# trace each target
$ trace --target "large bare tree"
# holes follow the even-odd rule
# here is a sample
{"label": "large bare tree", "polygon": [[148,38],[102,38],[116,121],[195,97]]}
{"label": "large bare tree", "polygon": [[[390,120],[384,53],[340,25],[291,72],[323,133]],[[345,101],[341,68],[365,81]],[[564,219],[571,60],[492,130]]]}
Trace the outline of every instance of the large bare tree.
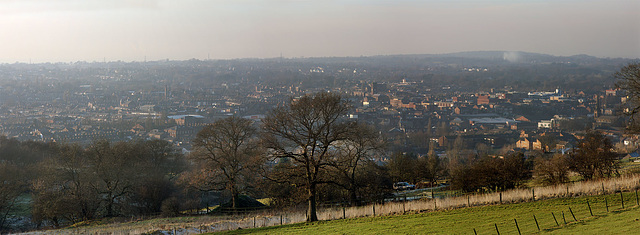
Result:
{"label": "large bare tree", "polygon": [[258,170],[264,163],[264,154],[258,150],[257,131],[252,125],[253,121],[247,119],[236,117],[229,117],[217,121],[212,124],[207,126],[199,132],[194,140],[195,151],[191,156],[199,166],[194,169],[196,171],[194,181],[192,181],[192,185],[201,190],[208,191],[214,190],[218,191],[227,190],[231,193],[232,203],[233,208],[238,208],[238,197],[240,193],[253,183],[258,175]]}
{"label": "large bare tree", "polygon": [[292,99],[288,105],[276,108],[269,113],[263,122],[264,133],[263,142],[271,151],[271,155],[276,159],[286,159],[290,163],[282,166],[289,168],[281,171],[280,180],[295,183],[297,187],[304,187],[307,194],[308,207],[307,214],[307,221],[317,221],[316,206],[316,197],[318,185],[331,182],[331,179],[327,172],[336,156],[332,153],[336,143],[347,139],[350,125],[344,118],[350,106],[340,95],[332,93],[315,93],[317,94],[306,95],[297,99]]}

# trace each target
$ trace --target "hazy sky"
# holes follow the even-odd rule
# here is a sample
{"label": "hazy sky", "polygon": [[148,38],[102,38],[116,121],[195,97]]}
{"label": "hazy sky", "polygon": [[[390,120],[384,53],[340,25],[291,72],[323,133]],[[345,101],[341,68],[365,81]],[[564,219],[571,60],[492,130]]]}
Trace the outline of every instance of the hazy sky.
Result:
{"label": "hazy sky", "polygon": [[482,1],[460,0],[136,0],[0,0],[0,62],[54,62],[118,60],[131,61],[170,59],[220,59],[258,57],[301,57],[350,56],[396,54],[425,54],[487,50],[525,51],[561,55],[585,54],[602,57],[640,58],[640,0],[504,0]]}

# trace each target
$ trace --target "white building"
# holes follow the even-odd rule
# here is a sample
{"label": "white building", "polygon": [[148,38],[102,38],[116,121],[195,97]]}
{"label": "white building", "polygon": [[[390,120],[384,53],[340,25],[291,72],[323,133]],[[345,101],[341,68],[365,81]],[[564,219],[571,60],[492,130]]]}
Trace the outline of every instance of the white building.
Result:
{"label": "white building", "polygon": [[553,128],[554,120],[552,119],[550,120],[542,120],[539,122],[538,123],[538,128],[541,129],[549,129]]}

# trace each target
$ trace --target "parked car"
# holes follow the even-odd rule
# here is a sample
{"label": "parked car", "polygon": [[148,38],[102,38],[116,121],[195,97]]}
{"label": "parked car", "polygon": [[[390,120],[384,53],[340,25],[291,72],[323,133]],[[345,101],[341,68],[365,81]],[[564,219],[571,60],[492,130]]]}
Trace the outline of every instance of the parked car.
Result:
{"label": "parked car", "polygon": [[417,187],[415,185],[407,183],[408,182],[398,182],[393,184],[393,188],[396,190],[413,190]]}

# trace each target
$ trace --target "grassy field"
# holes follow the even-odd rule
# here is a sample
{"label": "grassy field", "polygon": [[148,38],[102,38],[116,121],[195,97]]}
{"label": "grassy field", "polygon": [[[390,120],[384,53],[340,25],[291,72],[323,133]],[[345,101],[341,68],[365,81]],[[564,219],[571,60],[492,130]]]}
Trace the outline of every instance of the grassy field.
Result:
{"label": "grassy field", "polygon": [[[628,192],[623,194],[626,208],[622,209],[620,193],[603,196],[589,196],[573,198],[564,198],[504,205],[495,205],[404,215],[373,217],[305,223],[254,229],[247,229],[224,232],[224,234],[362,234],[474,234],[474,230],[479,234],[496,234],[496,226],[501,234],[518,234],[517,221],[521,234],[542,233],[573,234],[627,234],[637,232],[640,227],[640,209],[637,205],[635,192]],[[606,204],[610,207],[608,213]],[[575,215],[575,221],[571,212]],[[592,215],[589,210],[590,204]]]}

